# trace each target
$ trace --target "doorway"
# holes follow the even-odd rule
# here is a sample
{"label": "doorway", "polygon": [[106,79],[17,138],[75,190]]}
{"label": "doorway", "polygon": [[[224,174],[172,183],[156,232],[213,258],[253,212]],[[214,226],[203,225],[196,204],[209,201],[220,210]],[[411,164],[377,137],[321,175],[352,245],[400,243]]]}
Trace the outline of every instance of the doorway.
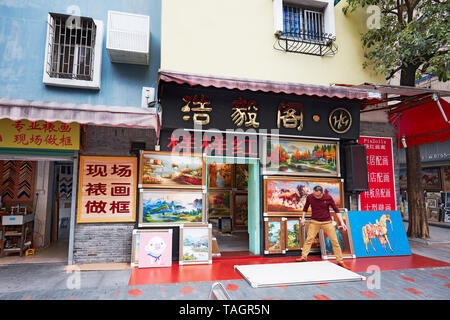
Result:
{"label": "doorway", "polygon": [[[1,203],[0,208],[0,264],[44,263],[49,262],[67,262],[68,258],[70,215],[71,215],[73,164],[70,157],[45,156],[10,154],[0,155],[0,189]],[[20,238],[20,234],[24,234],[24,239]],[[24,232],[19,232],[23,228]],[[25,220],[26,224],[21,222]]]}
{"label": "doorway", "polygon": [[208,223],[212,224],[213,232],[213,238],[214,256],[227,257],[260,255],[259,204],[260,199],[259,176],[259,159],[205,156],[205,200]]}

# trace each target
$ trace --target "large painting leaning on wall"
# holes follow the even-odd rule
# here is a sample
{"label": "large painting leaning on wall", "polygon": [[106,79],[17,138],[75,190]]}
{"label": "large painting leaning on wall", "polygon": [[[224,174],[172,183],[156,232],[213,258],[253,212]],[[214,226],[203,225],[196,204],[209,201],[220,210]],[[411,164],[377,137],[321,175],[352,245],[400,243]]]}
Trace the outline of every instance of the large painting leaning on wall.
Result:
{"label": "large painting leaning on wall", "polygon": [[[300,178],[288,177],[284,178],[276,177],[265,177],[264,182],[264,213],[267,215],[289,215],[297,216],[302,214],[307,195],[312,193],[314,186],[319,185],[323,187],[324,193],[329,194],[333,199],[338,207],[343,207],[344,205],[343,183],[340,179],[310,178]],[[309,212],[312,210],[309,207]]]}
{"label": "large painting leaning on wall", "polygon": [[140,168],[139,183],[144,188],[201,188],[203,183],[203,161],[201,155],[187,156],[189,155],[178,155],[167,152],[143,151],[142,150],[140,158]]}
{"label": "large painting leaning on wall", "polygon": [[160,224],[200,223],[203,221],[202,204],[202,190],[180,190],[166,189],[150,190],[146,190],[141,190],[140,197],[140,217],[139,224],[140,226]]}
{"label": "large painting leaning on wall", "polygon": [[263,174],[294,175],[323,176],[331,176],[340,177],[339,148],[338,142],[305,140],[273,139],[267,139],[264,148]]}

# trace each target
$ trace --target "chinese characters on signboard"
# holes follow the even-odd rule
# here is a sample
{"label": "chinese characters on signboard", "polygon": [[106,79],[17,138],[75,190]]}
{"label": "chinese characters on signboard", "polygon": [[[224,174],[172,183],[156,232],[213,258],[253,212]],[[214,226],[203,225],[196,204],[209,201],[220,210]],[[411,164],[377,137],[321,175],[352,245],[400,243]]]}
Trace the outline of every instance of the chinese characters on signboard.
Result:
{"label": "chinese characters on signboard", "polygon": [[366,146],[367,158],[368,182],[369,190],[364,192],[360,193],[360,203],[362,211],[389,211],[396,210],[396,197],[394,183],[393,163],[392,138],[365,137],[361,136],[357,143]]}
{"label": "chinese characters on signboard", "polygon": [[8,119],[0,119],[0,147],[11,148],[25,148],[54,149],[77,150],[79,149],[79,144],[80,128],[78,123],[63,123],[58,121],[54,122],[21,120],[15,121]]}
{"label": "chinese characters on signboard", "polygon": [[92,222],[118,222],[135,221],[136,201],[136,181],[137,159],[130,157],[100,157],[80,156],[80,164],[78,210],[77,223]]}

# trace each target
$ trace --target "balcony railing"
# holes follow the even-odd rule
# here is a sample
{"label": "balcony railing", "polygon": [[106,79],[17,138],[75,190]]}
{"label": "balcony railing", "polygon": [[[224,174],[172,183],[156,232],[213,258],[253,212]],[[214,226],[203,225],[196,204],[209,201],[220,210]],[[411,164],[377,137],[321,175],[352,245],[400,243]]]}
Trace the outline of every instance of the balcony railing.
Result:
{"label": "balcony railing", "polygon": [[278,36],[274,44],[274,48],[282,51],[306,54],[318,56],[331,56],[335,55],[338,49],[335,43],[335,37],[326,33],[301,31],[299,32],[284,32]]}

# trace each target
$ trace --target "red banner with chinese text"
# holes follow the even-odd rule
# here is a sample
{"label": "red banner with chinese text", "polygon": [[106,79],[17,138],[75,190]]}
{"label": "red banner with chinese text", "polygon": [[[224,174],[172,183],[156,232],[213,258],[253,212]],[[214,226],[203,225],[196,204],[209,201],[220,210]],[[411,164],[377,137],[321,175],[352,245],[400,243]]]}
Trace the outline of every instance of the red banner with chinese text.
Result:
{"label": "red banner with chinese text", "polygon": [[77,223],[96,222],[131,222],[135,221],[136,211],[137,169],[137,158],[129,157],[108,157],[80,156],[80,166],[78,196],[78,206]]}
{"label": "red banner with chinese text", "polygon": [[364,192],[360,193],[360,210],[365,211],[389,211],[396,210],[396,201],[393,159],[393,153],[392,138],[387,138],[361,136],[357,143],[366,146],[367,158],[368,182],[369,190]]}

